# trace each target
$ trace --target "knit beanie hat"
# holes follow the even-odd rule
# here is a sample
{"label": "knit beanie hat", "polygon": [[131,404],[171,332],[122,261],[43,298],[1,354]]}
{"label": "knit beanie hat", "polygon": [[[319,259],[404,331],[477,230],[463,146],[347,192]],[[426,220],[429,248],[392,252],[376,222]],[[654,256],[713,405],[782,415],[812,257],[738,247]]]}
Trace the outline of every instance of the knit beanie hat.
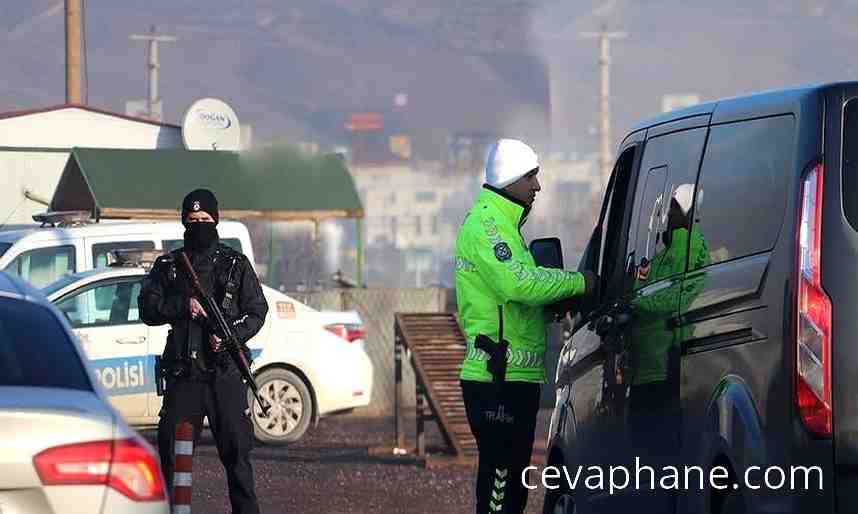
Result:
{"label": "knit beanie hat", "polygon": [[196,189],[186,195],[183,201],[181,218],[183,224],[186,224],[187,217],[190,213],[195,212],[203,211],[209,214],[217,225],[219,220],[218,203],[215,196],[210,190],[204,189]]}
{"label": "knit beanie hat", "polygon": [[539,166],[537,155],[531,147],[521,141],[513,139],[500,139],[489,149],[486,165],[486,184],[498,188],[503,188],[515,182]]}

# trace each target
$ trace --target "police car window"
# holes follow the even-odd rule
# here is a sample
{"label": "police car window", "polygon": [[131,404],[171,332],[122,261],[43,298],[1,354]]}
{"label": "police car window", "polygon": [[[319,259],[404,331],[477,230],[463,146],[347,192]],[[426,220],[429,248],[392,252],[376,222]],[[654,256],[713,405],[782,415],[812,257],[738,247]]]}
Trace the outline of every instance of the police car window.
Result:
{"label": "police car window", "polygon": [[[184,241],[180,238],[175,240],[163,240],[162,245],[165,252],[170,252],[184,246]],[[240,240],[236,238],[221,238],[219,241],[224,244],[241,253],[243,253],[242,246]]]}
{"label": "police car window", "polygon": [[8,273],[16,275],[29,282],[38,288],[45,286],[68,274],[74,273],[76,268],[75,255],[75,246],[56,246],[36,249],[24,252],[10,262],[4,270]]}
{"label": "police car window", "polygon": [[112,282],[95,286],[73,294],[64,298],[57,304],[57,308],[64,313],[74,328],[79,328],[131,324],[140,322],[137,304],[137,297],[140,291],[141,283],[139,279],[131,281]]}
{"label": "police car window", "polygon": [[93,389],[81,358],[68,335],[51,311],[40,305],[25,301],[2,298],[0,302],[0,386],[23,386],[74,389],[88,391]]}
{"label": "police car window", "polygon": [[5,254],[8,249],[12,247],[12,243],[0,243],[0,257]]}
{"label": "police car window", "polygon": [[108,266],[107,257],[109,253],[118,250],[155,250],[155,245],[153,241],[128,241],[124,242],[120,242],[100,243],[92,245],[93,265],[94,268],[103,268]]}

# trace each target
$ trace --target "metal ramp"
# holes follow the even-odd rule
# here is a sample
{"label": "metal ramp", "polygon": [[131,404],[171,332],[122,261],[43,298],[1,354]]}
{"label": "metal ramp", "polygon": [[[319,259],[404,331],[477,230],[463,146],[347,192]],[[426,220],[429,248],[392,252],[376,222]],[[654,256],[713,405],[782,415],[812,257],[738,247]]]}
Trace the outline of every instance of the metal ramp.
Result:
{"label": "metal ramp", "polygon": [[425,432],[424,422],[432,420],[437,422],[440,431],[448,446],[459,460],[474,460],[477,455],[476,443],[469,428],[459,381],[459,375],[466,348],[466,340],[454,313],[397,313],[395,317],[395,373],[396,382],[395,405],[397,448],[405,448],[405,436],[403,423],[402,364],[404,356],[409,358],[415,373],[417,412],[417,454],[421,457],[426,457]]}

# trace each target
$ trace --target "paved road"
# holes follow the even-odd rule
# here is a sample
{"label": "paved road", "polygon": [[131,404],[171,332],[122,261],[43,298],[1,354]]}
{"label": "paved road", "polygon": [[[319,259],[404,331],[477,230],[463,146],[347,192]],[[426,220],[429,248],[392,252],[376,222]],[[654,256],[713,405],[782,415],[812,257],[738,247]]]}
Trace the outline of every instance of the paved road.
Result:
{"label": "paved road", "polygon": [[[393,419],[341,416],[321,420],[317,428],[295,445],[287,448],[260,446],[255,449],[253,455],[258,494],[264,514],[302,513],[307,514],[373,514],[377,513],[428,514],[472,514],[474,510],[472,495],[474,470],[463,467],[451,467],[440,469],[425,469],[396,457],[379,457],[368,454],[368,448],[392,444],[394,437]],[[210,434],[205,432],[197,450],[194,465],[194,486],[192,511],[196,514],[229,513],[224,475]],[[528,514],[541,513],[543,493],[537,489],[529,497]],[[441,439],[437,434],[429,434],[430,449]],[[548,412],[542,411],[540,425],[546,425]],[[154,432],[145,432],[150,441],[154,441]]]}

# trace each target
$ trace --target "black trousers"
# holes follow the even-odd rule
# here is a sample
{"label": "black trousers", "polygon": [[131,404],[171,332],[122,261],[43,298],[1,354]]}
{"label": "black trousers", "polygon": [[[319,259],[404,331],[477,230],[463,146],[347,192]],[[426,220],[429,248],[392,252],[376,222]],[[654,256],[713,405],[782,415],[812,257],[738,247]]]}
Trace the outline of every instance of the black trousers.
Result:
{"label": "black trousers", "polygon": [[237,370],[230,366],[229,371],[216,374],[209,379],[176,378],[168,384],[158,429],[158,443],[161,462],[169,493],[172,494],[175,465],[174,447],[176,426],[186,421],[194,426],[194,449],[199,441],[204,416],[208,417],[210,429],[214,437],[220,459],[226,472],[230,499],[233,514],[259,514],[259,509],[254,487],[254,481],[250,458],[250,453],[253,446],[253,433],[246,394],[247,388]]}
{"label": "black trousers", "polygon": [[506,382],[500,385],[470,381],[461,381],[461,385],[469,424],[478,446],[479,460],[476,484],[476,514],[522,514],[525,510],[528,493],[522,482],[522,472],[530,463],[534,442],[536,422],[542,385],[523,382]]}

